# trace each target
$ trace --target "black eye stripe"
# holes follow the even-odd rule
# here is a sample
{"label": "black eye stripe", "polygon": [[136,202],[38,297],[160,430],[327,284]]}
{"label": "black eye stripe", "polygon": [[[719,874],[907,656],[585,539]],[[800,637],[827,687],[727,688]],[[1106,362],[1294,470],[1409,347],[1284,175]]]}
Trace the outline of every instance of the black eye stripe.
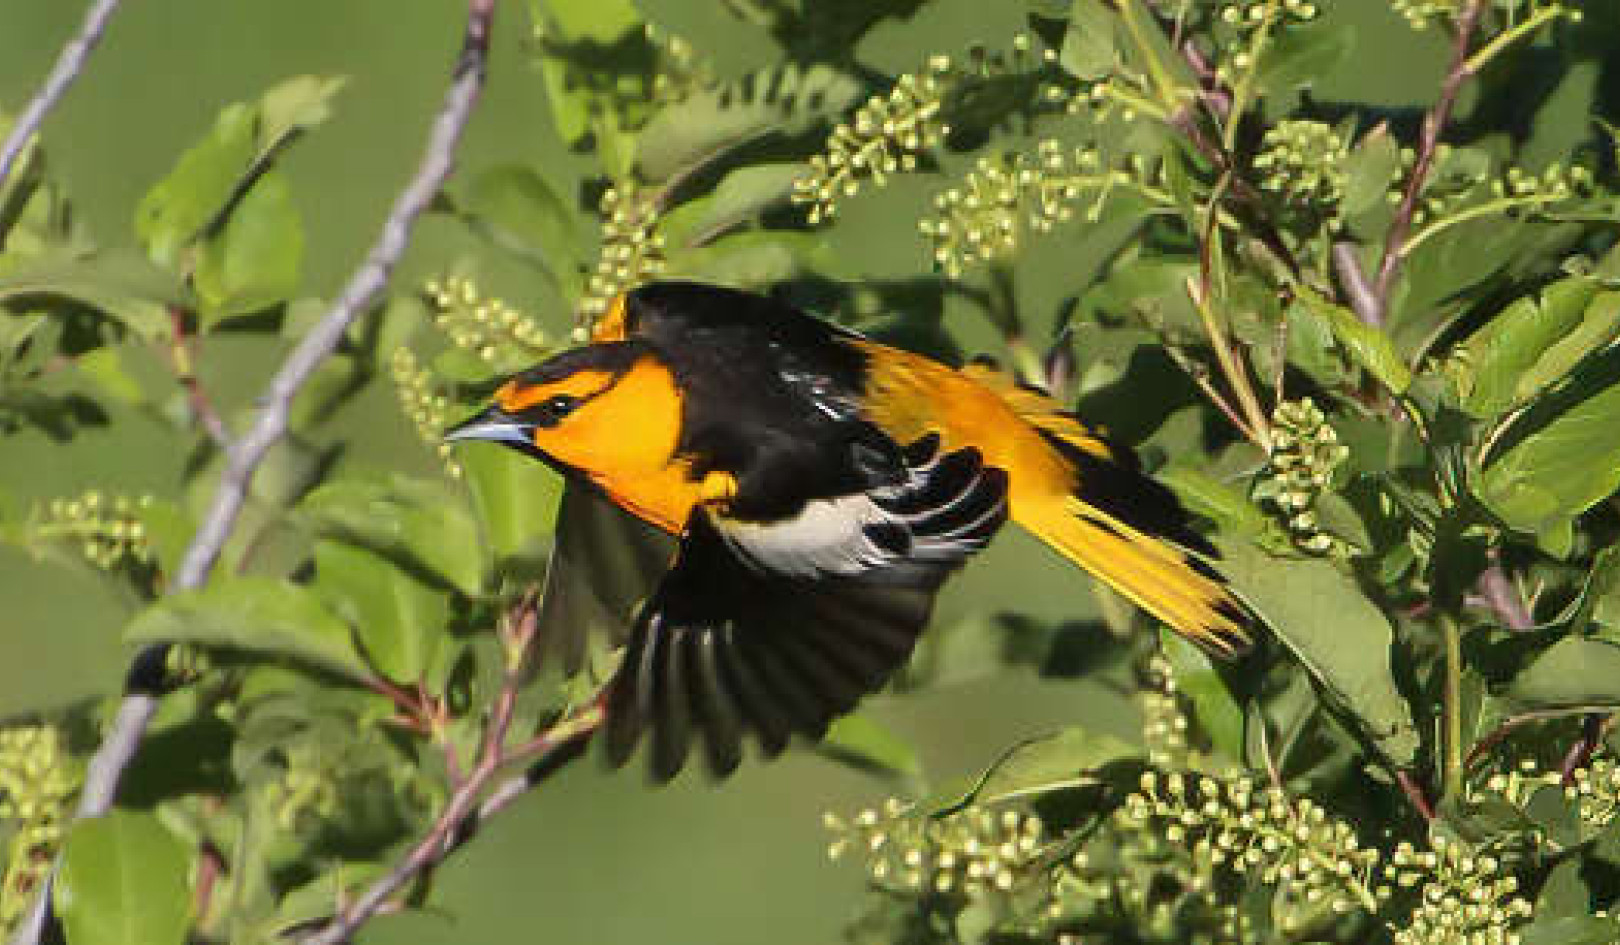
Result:
{"label": "black eye stripe", "polygon": [[595,396],[581,397],[570,394],[561,393],[553,395],[526,409],[522,413],[524,419],[540,427],[553,427],[588,400]]}

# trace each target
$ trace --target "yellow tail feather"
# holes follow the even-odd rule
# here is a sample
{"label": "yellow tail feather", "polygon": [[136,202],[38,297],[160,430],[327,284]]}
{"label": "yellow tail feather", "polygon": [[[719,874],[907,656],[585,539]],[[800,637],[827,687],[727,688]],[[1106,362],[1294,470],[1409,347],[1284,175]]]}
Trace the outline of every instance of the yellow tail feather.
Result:
{"label": "yellow tail feather", "polygon": [[1178,547],[1137,530],[1073,496],[1063,496],[1014,508],[1016,522],[1182,635],[1215,654],[1229,659],[1246,652],[1253,642],[1252,628],[1258,621],[1212,570]]}

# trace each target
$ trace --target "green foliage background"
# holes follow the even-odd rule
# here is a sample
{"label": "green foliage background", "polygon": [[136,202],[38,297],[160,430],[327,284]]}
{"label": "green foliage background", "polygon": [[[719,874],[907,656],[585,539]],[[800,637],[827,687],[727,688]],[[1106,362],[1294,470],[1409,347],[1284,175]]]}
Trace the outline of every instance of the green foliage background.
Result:
{"label": "green foliage background", "polygon": [[[1374,831],[1388,822],[1400,837],[1417,835],[1388,776],[1395,767],[1438,782],[1441,677],[1435,627],[1421,595],[1451,615],[1488,544],[1527,582],[1545,587],[1540,631],[1511,640],[1471,610],[1467,688],[1470,736],[1514,711],[1620,706],[1620,689],[1592,664],[1613,649],[1613,165],[1609,139],[1591,121],[1620,111],[1620,70],[1604,39],[1620,27],[1610,10],[1533,38],[1464,90],[1450,139],[1478,150],[1445,165],[1460,178],[1484,161],[1538,170],[1576,155],[1596,170],[1600,184],[1542,216],[1459,227],[1436,237],[1392,298],[1387,336],[1305,289],[1285,304],[1251,239],[1214,266],[1231,268],[1234,333],[1262,361],[1272,316],[1293,325],[1291,392],[1316,391],[1350,450],[1349,472],[1292,534],[1278,526],[1276,492],[1244,501],[1241,485],[1265,458],[1236,437],[1162,354],[1158,333],[1123,316],[1144,311],[1179,346],[1205,356],[1182,284],[1196,251],[1171,228],[1140,234],[1144,203],[1113,198],[1096,217],[1023,239],[1012,259],[945,291],[918,228],[936,194],[961,181],[983,154],[1030,151],[1056,122],[989,105],[916,172],[841,201],[833,225],[803,231],[792,211],[751,202],[784,179],[778,167],[735,186],[748,220],[774,227],[676,258],[677,270],[761,287],[797,277],[804,299],[856,326],[929,352],[994,353],[1021,368],[1073,348],[1084,412],[1144,447],[1199,512],[1220,522],[1233,571],[1255,576],[1245,589],[1287,631],[1291,654],[1248,690],[1171,648],[1194,725],[1192,753],[1168,761],[1210,770],[1255,759],[1254,715],[1309,733],[1289,787],[1342,803]],[[801,750],[771,765],[749,765],[720,789],[692,773],[664,790],[591,764],[572,765],[481,833],[435,874],[428,910],[374,921],[362,941],[823,942],[836,938],[855,912],[864,877],[827,863],[823,812],[964,783],[1029,735],[1081,724],[1090,734],[1083,750],[1061,741],[1060,763],[1094,765],[1144,754],[1140,687],[1128,658],[1149,648],[1090,584],[1022,536],[1007,536],[950,585],[914,690],[872,699],[864,715],[897,743],[879,742],[877,774]],[[417,155],[458,36],[463,8],[457,3],[129,4],[42,138],[50,178],[101,250],[141,251],[133,223],[148,193],[223,110],[296,75],[347,76],[330,114],[275,161],[302,225],[302,262],[286,282],[268,267],[270,317],[259,298],[216,299],[193,356],[199,380],[228,423],[238,427],[288,344],[281,324],[318,314],[367,245]],[[427,328],[418,294],[428,282],[455,273],[567,339],[576,296],[595,261],[596,199],[609,178],[623,178],[626,139],[594,126],[601,147],[570,147],[560,135],[589,115],[552,99],[559,85],[530,40],[530,8],[507,2],[501,9],[486,98],[472,122],[444,211],[424,217],[395,281],[382,339],[357,333],[349,353],[357,382],[300,425],[296,461],[273,464],[266,477],[288,493],[259,507],[258,575],[343,571],[354,515],[383,473],[441,481],[444,467],[398,406],[388,357],[408,337],[431,368],[462,383],[449,420],[494,368],[455,353]],[[790,61],[835,64],[845,107],[807,116],[791,109],[787,141],[729,152],[717,167],[797,158],[819,151],[828,125],[937,54],[1007,52],[1031,14],[1096,26],[1103,3],[544,2],[569,56],[603,72],[638,56],[641,16],[691,51],[718,85]],[[115,330],[98,335],[121,369],[50,365],[37,391],[90,398],[104,417],[91,423],[20,422],[0,436],[0,522],[88,490],[153,495],[195,511],[213,475],[162,346]],[[31,719],[115,694],[129,651],[118,639],[142,603],[140,587],[76,561],[75,548],[0,541],[0,718]],[[1417,114],[1433,100],[1448,61],[1440,29],[1412,30],[1387,0],[1326,0],[1287,53],[1308,92],[1278,79],[1259,117],[1269,125],[1296,114],[1392,117],[1410,145]],[[57,2],[14,3],[0,14],[0,103],[14,110],[29,94],[80,11]],[[1399,152],[1370,121],[1341,125],[1359,240],[1381,236]],[[649,106],[642,86],[623,84],[614,120],[644,120],[666,106],[655,147],[642,147],[642,172],[743,110],[736,96]],[[153,769],[134,771],[129,812],[85,833],[81,863],[122,845],[187,856],[140,814],[174,786]],[[126,640],[196,636],[235,645],[266,638],[269,611],[233,630],[159,610],[126,630]],[[997,770],[979,790],[1057,794],[1038,751]],[[1106,128],[1108,158],[1161,153],[1167,136],[1150,121]],[[1319,278],[1331,233],[1308,204],[1285,237]],[[1395,674],[1375,646],[1346,657],[1332,619],[1360,631],[1396,623]],[[1376,552],[1348,569],[1300,551],[1317,534]],[[196,763],[200,733],[178,724],[152,765]],[[1443,832],[1501,829],[1502,810],[1446,809]],[[1393,397],[1422,415],[1430,446],[1387,433]],[[478,565],[449,559],[443,571],[478,622]],[[1138,173],[1195,215],[1209,175],[1194,183]],[[981,909],[941,908],[962,937],[993,917]],[[1298,196],[1310,156],[1278,170],[1280,192]],[[230,281],[230,262],[198,261],[196,287]],[[1611,896],[1616,867],[1593,853],[1592,891]],[[1567,913],[1587,890],[1567,875],[1549,888]],[[1379,801],[1353,793],[1363,765],[1385,780]],[[433,660],[407,646],[387,656],[408,675]],[[346,643],[315,654],[341,673],[357,664]],[[1057,45],[1067,69],[1086,73],[1084,42]],[[540,475],[519,506],[538,509],[553,487]],[[874,942],[895,939],[883,916],[856,931]],[[282,509],[313,485],[328,486],[284,521]],[[1547,744],[1569,742],[1577,723],[1549,726]],[[263,669],[251,677],[268,692],[288,684]],[[773,32],[767,23],[804,16],[805,29]],[[1561,400],[1538,389],[1574,372]],[[292,606],[297,638],[317,622]],[[297,656],[312,645],[253,644]],[[720,177],[708,169],[695,179],[700,195]]]}
{"label": "green foliage background", "polygon": [[[307,226],[303,295],[330,298],[364,252],[391,200],[418,158],[425,127],[437,107],[464,11],[459,3],[303,2],[227,5],[181,0],[162,4],[134,4],[117,19],[92,66],[45,128],[52,165],[90,228],[110,245],[134,245],[130,222],[140,197],[212,123],[219,109],[297,73],[350,76],[331,122],[289,151],[284,167]],[[750,765],[719,791],[695,776],[655,791],[636,772],[610,773],[593,764],[576,765],[515,809],[442,873],[436,892],[467,942],[543,935],[551,941],[825,942],[836,938],[851,912],[861,877],[826,859],[822,812],[869,804],[882,795],[881,785],[807,753],[795,753],[770,766]],[[0,714],[15,715],[117,692],[129,650],[115,642],[135,603],[91,572],[33,560],[22,548],[0,544],[0,593],[4,598]],[[161,424],[128,413],[63,445],[30,428],[0,438],[0,484],[18,505],[99,487],[171,495],[181,488],[183,460]],[[1020,672],[1017,679],[976,680],[938,693],[874,702],[876,716],[917,742],[928,766],[963,772],[990,761],[1010,737],[1059,724],[1073,712],[1074,686],[1034,683]],[[560,146],[546,113],[544,85],[521,48],[527,11],[510,4],[499,10],[489,83],[462,150],[463,168],[521,160],[566,175],[592,163]],[[539,278],[493,255],[452,220],[428,217],[420,224],[395,283],[406,288],[439,274],[458,253],[480,253],[481,285],[565,332],[571,318]],[[334,420],[323,436],[346,444],[345,465],[432,474],[436,469],[384,384]],[[12,5],[0,17],[0,101],[14,107],[29,96],[82,11],[52,2]],[[223,336],[203,342],[198,372],[222,403],[240,407],[257,394],[280,352]],[[891,69],[913,68],[909,49],[952,48],[1017,29],[1019,16],[965,1],[931,12],[918,38],[886,56]],[[703,3],[680,4],[694,40],[724,74],[739,74],[773,59],[771,46]],[[1039,572],[1052,617],[1092,607],[1089,588],[1062,566],[1044,560],[1020,570]],[[953,591],[970,610],[975,593],[997,583],[988,575]],[[915,270],[917,257],[891,251],[890,269]],[[443,941],[438,926],[390,941]],[[1016,538],[1011,559],[1045,557]]]}

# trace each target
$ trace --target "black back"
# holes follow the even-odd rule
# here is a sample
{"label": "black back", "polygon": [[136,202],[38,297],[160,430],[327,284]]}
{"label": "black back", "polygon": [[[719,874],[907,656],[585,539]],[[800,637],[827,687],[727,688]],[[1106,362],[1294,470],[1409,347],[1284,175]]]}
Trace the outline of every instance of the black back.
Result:
{"label": "black back", "polygon": [[848,341],[853,336],[777,300],[745,292],[697,283],[661,282],[635,289],[625,297],[626,334],[647,341],[670,367],[686,398],[680,451],[696,460],[698,474],[719,468],[737,477],[740,491],[731,504],[731,515],[745,520],[768,521],[796,515],[808,500],[850,493],[898,481],[904,468],[894,443],[859,416],[866,367],[864,354]]}

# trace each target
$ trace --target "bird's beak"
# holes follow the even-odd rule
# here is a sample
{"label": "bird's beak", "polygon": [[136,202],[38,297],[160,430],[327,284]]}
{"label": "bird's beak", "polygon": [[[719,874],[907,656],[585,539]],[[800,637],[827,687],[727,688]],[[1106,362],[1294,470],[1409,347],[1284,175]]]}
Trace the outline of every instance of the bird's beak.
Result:
{"label": "bird's beak", "polygon": [[474,440],[483,440],[531,446],[530,425],[503,411],[497,406],[490,407],[446,431],[443,439],[447,442]]}

